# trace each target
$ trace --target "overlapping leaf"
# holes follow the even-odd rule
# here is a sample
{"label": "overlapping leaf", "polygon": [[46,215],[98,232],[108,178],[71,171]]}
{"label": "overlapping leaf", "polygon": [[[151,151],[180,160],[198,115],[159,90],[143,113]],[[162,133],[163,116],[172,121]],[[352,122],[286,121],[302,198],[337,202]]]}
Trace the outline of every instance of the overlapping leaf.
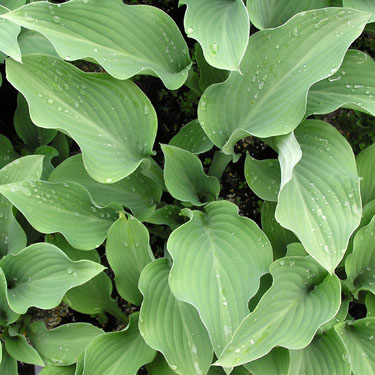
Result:
{"label": "overlapping leaf", "polygon": [[40,375],[75,375],[75,371],[76,367],[74,365],[70,366],[57,366],[49,365],[49,364],[45,367],[44,367],[40,373]]}
{"label": "overlapping leaf", "polygon": [[12,310],[20,314],[26,313],[29,307],[34,306],[45,309],[49,309],[58,305],[67,291],[76,286],[83,284],[103,271],[104,267],[97,263],[84,260],[76,262],[71,260],[59,249],[53,245],[45,243],[37,243],[31,245],[15,255],[11,254],[1,260],[1,266],[7,279],[8,287],[7,296],[9,305]]}
{"label": "overlapping leaf", "polygon": [[[10,56],[17,61],[21,62],[21,52],[18,45],[17,41],[17,37],[21,30],[20,26],[17,25],[10,21],[0,17],[0,51],[6,55]],[[4,6],[0,4],[0,16],[9,12],[9,9]]]}
{"label": "overlapping leaf", "polygon": [[[201,125],[211,140],[226,153],[233,153],[233,146],[240,139],[248,135],[252,135],[264,138],[288,133],[297,127],[305,113],[307,92],[311,85],[332,74],[338,69],[349,46],[361,33],[370,15],[358,11],[330,8],[322,10],[310,11],[301,13],[279,28],[257,32],[250,39],[247,51],[240,67],[242,75],[237,72],[232,72],[227,80],[220,84],[211,85],[205,92],[200,101],[198,115]],[[280,100],[281,96],[287,100]]]}
{"label": "overlapping leaf", "polygon": [[199,317],[198,313],[191,305],[177,300],[171,292],[168,283],[169,268],[167,259],[158,259],[145,267],[141,275],[139,286],[144,298],[140,315],[140,330],[147,344],[163,354],[172,370],[181,375],[202,375],[207,374],[213,355],[212,349],[207,332]]}
{"label": "overlapping leaf", "polygon": [[287,349],[280,347],[276,347],[269,353],[263,357],[249,363],[244,366],[254,375],[290,375],[289,370],[290,364],[289,353]]}
{"label": "overlapping leaf", "polygon": [[180,0],[179,4],[187,4],[184,22],[185,31],[188,36],[197,40],[202,47],[205,58],[209,64],[217,68],[235,71],[238,71],[240,63],[243,57],[248,43],[250,27],[248,13],[242,0],[208,0],[204,1],[196,0]]}
{"label": "overlapping leaf", "polygon": [[7,14],[7,20],[29,29],[40,32],[49,39],[60,56],[69,61],[89,57],[98,61],[109,74],[118,79],[125,80],[139,73],[156,75],[160,77],[168,89],[177,89],[185,82],[190,63],[187,46],[177,26],[168,15],[156,7],[144,6],[132,6],[126,5],[120,0],[91,0],[87,1],[73,0],[63,4],[53,4],[45,2],[33,3]]}
{"label": "overlapping leaf", "polygon": [[7,8],[12,10],[20,7],[26,4],[26,0],[0,0],[0,5],[1,5]]}
{"label": "overlapping leaf", "polygon": [[[152,148],[156,134],[157,122],[155,111],[149,100],[137,86],[131,81],[119,81],[106,74],[85,74],[72,65],[52,56],[35,54],[23,57],[23,65],[12,60],[7,60],[7,78],[25,97],[29,105],[31,120],[38,126],[50,129],[62,129],[75,140],[82,150],[84,164],[90,176],[99,182],[108,183],[119,181],[137,169],[143,159],[152,153]],[[44,1],[37,4],[47,5]]]}
{"label": "overlapping leaf", "polygon": [[375,175],[374,171],[375,159],[375,144],[372,144],[364,150],[358,154],[356,159],[358,171],[358,175],[362,178],[360,185],[361,189],[362,204],[364,206],[371,201],[375,199]]}
{"label": "overlapping leaf", "polygon": [[23,56],[34,53],[39,53],[45,55],[50,55],[55,57],[59,57],[57,53],[52,45],[47,38],[38,32],[26,29],[22,29],[18,37],[18,42],[22,55]]}
{"label": "overlapping leaf", "polygon": [[354,50],[349,50],[345,56],[344,60],[339,70],[332,76],[313,85],[309,91],[307,102],[306,116],[313,114],[323,114],[335,111],[338,107],[351,108],[375,115],[375,106],[374,102],[375,90],[375,80],[374,76],[375,70],[375,63],[370,56],[363,52]]}
{"label": "overlapping leaf", "polygon": [[104,240],[111,225],[118,217],[117,211],[120,207],[116,205],[112,205],[102,208],[96,205],[92,200],[87,190],[79,184],[73,182],[69,183],[52,183],[44,181],[24,181],[0,186],[0,193],[4,195],[9,201],[21,211],[28,221],[34,228],[43,233],[51,233],[58,232],[62,233],[71,245],[79,249],[86,250],[90,250],[99,246]]}
{"label": "overlapping leaf", "polygon": [[168,241],[167,248],[173,259],[173,265],[169,280],[170,288],[177,299],[191,304],[197,308],[201,318],[209,333],[215,352],[218,356],[230,340],[234,331],[248,312],[248,301],[256,292],[259,286],[260,277],[267,272],[272,259],[272,250],[267,238],[254,222],[247,218],[239,217],[237,207],[232,203],[225,201],[211,202],[205,207],[204,212],[198,211],[190,212],[190,221],[173,232]]}
{"label": "overlapping leaf", "polygon": [[5,345],[2,345],[2,355],[0,355],[0,358],[2,358],[2,360],[0,363],[0,372],[1,374],[14,375],[18,375],[18,370],[17,361],[8,355],[8,354],[5,349]]}
{"label": "overlapping leaf", "polygon": [[12,161],[18,158],[18,155],[14,152],[13,147],[9,139],[2,134],[0,134],[0,168],[1,168]]}
{"label": "overlapping leaf", "polygon": [[375,22],[375,3],[371,0],[343,0],[343,6],[346,7],[357,9],[366,12],[371,13],[372,15],[368,22]]}
{"label": "overlapping leaf", "polygon": [[[4,274],[3,270],[0,268],[0,325],[2,325],[11,324],[18,320],[19,316],[18,314],[13,311],[12,310],[9,306],[7,299],[7,281]],[[0,362],[1,364],[1,359]]]}
{"label": "overlapping leaf", "polygon": [[307,346],[312,339],[319,326],[331,319],[337,312],[340,306],[341,298],[341,288],[339,278],[335,275],[331,276],[317,263],[310,257],[288,257],[276,261],[271,265],[270,269],[274,282],[272,286],[265,294],[254,311],[244,319],[234,334],[232,341],[227,345],[219,360],[218,364],[228,367],[235,366],[252,361],[265,355],[275,346],[281,346],[291,349],[301,349]]}
{"label": "overlapping leaf", "polygon": [[[297,128],[295,134],[302,150],[302,157],[290,175],[290,169],[286,169],[281,162],[282,185],[276,210],[276,220],[284,227],[294,232],[301,242],[307,252],[331,273],[343,257],[348,245],[349,238],[361,221],[361,202],[359,190],[359,179],[357,173],[353,151],[343,136],[334,128],[328,124],[317,120],[307,120]],[[283,155],[288,144],[278,144],[280,156],[287,162],[293,155]]]}

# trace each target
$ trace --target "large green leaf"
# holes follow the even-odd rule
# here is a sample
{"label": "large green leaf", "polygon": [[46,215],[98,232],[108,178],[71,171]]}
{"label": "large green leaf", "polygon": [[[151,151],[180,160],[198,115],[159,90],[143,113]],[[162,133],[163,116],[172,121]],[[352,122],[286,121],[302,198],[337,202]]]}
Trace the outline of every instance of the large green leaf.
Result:
{"label": "large green leaf", "polygon": [[45,145],[51,142],[56,135],[57,131],[53,129],[46,129],[38,127],[30,120],[28,105],[24,97],[19,93],[17,100],[17,108],[14,115],[14,126],[18,136],[19,136],[26,145],[32,149],[39,147],[37,146]]}
{"label": "large green leaf", "polygon": [[50,233],[59,232],[63,234],[72,246],[84,250],[90,250],[100,245],[104,240],[111,225],[118,217],[117,211],[120,207],[113,205],[103,208],[99,207],[92,201],[91,197],[86,189],[77,183],[52,183],[44,181],[24,181],[0,186],[0,192],[20,210],[32,226],[37,230],[43,233]]}
{"label": "large green leaf", "polygon": [[355,291],[355,295],[361,290],[365,290],[370,291],[375,294],[375,249],[374,245],[375,225],[375,215],[367,226],[361,228],[355,235],[353,245],[353,252],[346,257],[345,266],[345,270],[350,284]]}
{"label": "large green leaf", "polygon": [[204,208],[204,212],[198,211],[189,212],[190,221],[173,232],[169,238],[167,248],[173,259],[173,265],[170,275],[169,283],[173,294],[179,300],[192,304],[198,311],[202,320],[208,331],[216,354],[220,355],[225,346],[230,340],[234,331],[248,312],[248,302],[258,289],[260,277],[267,272],[272,259],[272,249],[266,236],[252,220],[238,215],[238,208],[233,203],[226,201],[211,202]]}
{"label": "large green leaf", "polygon": [[79,355],[94,338],[103,334],[104,331],[88,323],[75,323],[65,324],[53,329],[48,330],[42,321],[36,321],[36,322],[27,327],[27,335],[33,345],[46,363],[59,366],[65,366],[73,364],[77,361]]}
{"label": "large green leaf", "polygon": [[320,325],[331,319],[339,310],[341,299],[341,287],[339,279],[335,274],[331,276],[317,263],[310,257],[288,257],[276,261],[271,265],[270,270],[274,280],[272,287],[266,292],[254,311],[244,319],[234,334],[232,341],[228,344],[219,360],[219,364],[226,367],[239,365],[259,358],[266,354],[275,346],[281,346],[291,349],[302,349],[309,344]]}
{"label": "large green leaf", "polygon": [[273,349],[268,354],[263,357],[249,363],[244,366],[254,375],[290,375],[289,370],[290,364],[289,353],[287,349],[281,347],[277,347]]}
{"label": "large green leaf", "polygon": [[[9,306],[7,298],[7,281],[4,274],[3,270],[0,267],[0,325],[2,326],[11,324],[18,320],[19,316],[19,315],[12,310]],[[1,364],[1,359],[0,362]]]}
{"label": "large green leaf", "polygon": [[[21,52],[18,45],[17,41],[17,37],[21,30],[20,26],[17,25],[10,21],[0,17],[0,25],[1,23],[0,32],[0,51],[16,60],[16,61],[21,62]],[[0,4],[0,16],[6,14],[9,10],[9,9]]]}
{"label": "large green leaf", "polygon": [[259,29],[273,28],[281,25],[287,21],[293,16],[298,13],[304,11],[327,7],[331,4],[329,0],[285,0],[281,1],[275,0],[247,0],[247,6],[251,22]]}
{"label": "large green leaf", "polygon": [[209,64],[217,68],[235,71],[239,71],[239,67],[247,46],[249,37],[250,25],[248,13],[242,0],[180,0],[179,4],[187,4],[184,22],[185,31],[188,36],[197,40],[202,47],[205,58]]}
{"label": "large green leaf", "polygon": [[49,309],[58,305],[67,291],[76,286],[83,284],[103,271],[104,267],[97,263],[84,260],[76,262],[71,260],[59,249],[53,245],[45,243],[36,243],[28,247],[16,254],[10,254],[1,260],[1,266],[5,274],[8,284],[8,303],[12,310],[20,314],[26,313],[28,307],[35,306],[44,309]]}
{"label": "large green leaf", "polygon": [[353,50],[349,50],[346,54],[343,62],[339,70],[332,76],[313,85],[309,91],[307,102],[306,116],[313,114],[324,114],[335,111],[338,107],[352,108],[375,115],[375,106],[374,102],[375,90],[375,80],[374,76],[375,70],[375,63],[370,56],[360,51]]}
{"label": "large green leaf", "polygon": [[347,348],[350,356],[350,360],[352,371],[354,375],[375,375],[375,318],[367,318],[363,319],[341,323],[334,327]]}
{"label": "large green leaf", "polygon": [[149,178],[143,175],[139,168],[127,177],[113,184],[102,184],[91,178],[88,174],[84,167],[81,154],[77,154],[67,159],[54,170],[49,177],[49,182],[64,182],[71,181],[76,182],[87,188],[95,202],[103,206],[107,205],[113,202],[126,206],[132,211],[134,215],[140,218],[144,218],[154,211],[156,203],[160,201],[162,189],[159,185]]}
{"label": "large green leaf", "polygon": [[140,334],[138,328],[138,313],[135,313],[130,316],[130,324],[122,331],[102,334],[94,339],[88,346],[85,351],[83,375],[117,375],[121,372],[121,375],[134,375],[140,367],[147,363],[152,362],[155,356],[156,352],[148,346],[146,344]]}
{"label": "large green leaf", "polygon": [[14,152],[12,144],[7,137],[6,137],[2,134],[0,134],[0,168],[1,168],[12,161],[18,158],[18,154]]}
{"label": "large green leaf", "polygon": [[372,15],[368,22],[375,22],[375,5],[374,1],[370,0],[343,0],[343,6],[346,7],[357,9],[366,12],[371,13]]}
{"label": "large green leaf", "polygon": [[[281,165],[282,183],[276,210],[276,220],[284,227],[294,232],[301,242],[307,252],[331,273],[332,273],[343,257],[347,248],[350,236],[359,224],[361,219],[361,201],[359,189],[359,183],[353,151],[343,136],[333,127],[328,124],[318,120],[306,120],[296,129],[295,134],[302,151],[302,157],[288,177],[290,170]],[[280,156],[287,161],[294,156],[284,153],[288,151],[288,142],[283,144],[279,143],[284,141],[283,137],[276,141]]]}
{"label": "large green leaf", "polygon": [[172,370],[181,375],[206,375],[211,364],[213,353],[207,332],[199,317],[198,312],[190,305],[175,298],[171,292],[168,282],[169,268],[167,259],[158,259],[145,267],[141,275],[139,286],[144,298],[141,309],[139,328],[147,344],[163,354]]}
{"label": "large green leaf", "polygon": [[[299,125],[305,113],[307,92],[311,85],[332,74],[337,71],[350,44],[361,34],[369,15],[361,12],[335,8],[300,13],[280,28],[258,32],[251,36],[247,50],[240,67],[242,74],[233,71],[225,82],[212,85],[206,90],[199,103],[198,117],[201,125],[211,140],[226,153],[232,154],[235,142],[248,135],[268,137],[289,133]],[[293,98],[293,100],[279,100],[282,98]]]}
{"label": "large green leaf", "polygon": [[363,207],[369,202],[375,199],[375,175],[374,171],[375,159],[375,144],[371,145],[357,155],[356,162],[357,162],[358,174],[362,179],[360,185],[362,201]]}
{"label": "large green leaf", "polygon": [[218,179],[212,176],[208,176],[204,173],[202,164],[197,156],[187,151],[174,146],[166,145],[162,145],[162,149],[165,158],[164,177],[167,189],[172,196],[177,199],[184,202],[189,202],[196,206],[200,206],[210,201],[217,199],[220,189],[220,185]]}
{"label": "large green leaf", "polygon": [[144,267],[154,259],[154,257],[149,242],[149,234],[147,228],[139,221],[131,215],[120,214],[120,218],[109,228],[106,244],[106,256],[111,267],[115,274],[115,279],[116,287],[119,293],[125,300],[137,305],[140,305],[142,301],[142,296],[138,288],[138,283],[141,272]]}
{"label": "large green leaf", "polygon": [[[157,118],[152,104],[139,88],[131,80],[119,81],[106,74],[86,74],[72,65],[52,56],[35,54],[23,57],[23,64],[18,63],[13,60],[7,59],[7,78],[25,97],[29,105],[31,120],[38,126],[50,129],[62,129],[76,141],[83,153],[83,160],[86,168],[91,177],[102,183],[112,183],[120,180],[135,171],[144,158],[151,154],[157,127]],[[36,4],[48,4],[42,2]]]}
{"label": "large green leaf", "polygon": [[340,339],[335,331],[333,329],[321,335],[316,335],[310,344],[305,348],[298,350],[290,350],[290,368],[289,375],[351,375],[351,368],[349,354],[345,346]]}
{"label": "large green leaf", "polygon": [[[53,4],[45,2],[37,2],[18,9],[6,15],[6,19],[26,28],[40,32],[49,39],[60,56],[69,61],[89,57],[98,61],[109,74],[118,79],[125,80],[139,73],[150,74],[159,76],[167,88],[172,90],[180,87],[185,82],[191,62],[188,53],[188,48],[176,24],[168,15],[156,7],[144,6],[131,6],[123,4],[122,0],[91,0],[87,1],[73,0],[63,4]],[[143,30],[135,33],[134,30]]]}
{"label": "large green leaf", "polygon": [[[15,218],[13,214],[12,204],[4,196],[0,195],[0,256],[16,252],[23,249],[26,245],[26,236],[22,228]],[[3,167],[0,171],[0,185],[27,180],[38,179],[42,176],[43,156],[34,155],[17,159]]]}

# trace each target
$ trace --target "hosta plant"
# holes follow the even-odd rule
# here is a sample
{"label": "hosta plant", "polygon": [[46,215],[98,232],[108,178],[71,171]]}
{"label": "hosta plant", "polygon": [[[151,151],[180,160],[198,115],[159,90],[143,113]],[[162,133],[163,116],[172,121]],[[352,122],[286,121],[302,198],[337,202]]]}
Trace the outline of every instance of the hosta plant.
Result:
{"label": "hosta plant", "polygon": [[[0,48],[3,65],[2,87],[8,100],[15,95],[15,113],[1,120],[0,151],[0,374],[15,375],[24,363],[43,367],[42,375],[170,375],[243,374],[264,375],[375,375],[375,134],[359,141],[343,130],[335,114],[355,115],[358,128],[375,116],[375,64],[371,55],[357,40],[374,40],[375,8],[372,1],[358,0],[246,0],[204,0],[158,1],[85,0],[53,1],[0,0]],[[63,322],[45,326],[46,316],[60,307],[71,311]],[[262,152],[243,152],[258,144]]]}

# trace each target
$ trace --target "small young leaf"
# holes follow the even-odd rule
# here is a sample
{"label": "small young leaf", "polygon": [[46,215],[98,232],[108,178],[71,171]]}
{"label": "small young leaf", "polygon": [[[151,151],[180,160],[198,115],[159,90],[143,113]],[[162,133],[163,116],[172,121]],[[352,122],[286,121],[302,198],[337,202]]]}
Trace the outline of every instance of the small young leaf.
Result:
{"label": "small young leaf", "polygon": [[2,355],[0,355],[0,360],[1,358],[0,365],[0,374],[9,375],[18,375],[18,370],[17,361],[8,355],[8,354],[5,349],[5,345],[1,345],[2,343],[0,342],[0,350],[2,346]]}
{"label": "small young leaf", "polygon": [[[18,45],[17,41],[17,37],[21,30],[20,26],[17,25],[11,21],[1,18],[0,20],[1,24],[0,33],[0,50],[6,55],[11,56],[15,60],[21,63],[21,52]],[[0,4],[0,16],[5,14],[9,12],[9,9],[4,6]]]}
{"label": "small young leaf", "polygon": [[289,353],[287,349],[280,347],[276,347],[263,357],[249,363],[244,366],[254,375],[289,375],[290,359]]}

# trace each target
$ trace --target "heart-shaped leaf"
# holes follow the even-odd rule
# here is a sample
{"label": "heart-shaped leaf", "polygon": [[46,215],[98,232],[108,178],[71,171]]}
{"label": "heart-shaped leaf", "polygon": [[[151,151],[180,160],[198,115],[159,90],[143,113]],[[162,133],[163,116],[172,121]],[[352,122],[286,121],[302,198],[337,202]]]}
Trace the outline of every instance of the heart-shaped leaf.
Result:
{"label": "heart-shaped leaf", "polygon": [[[98,61],[109,74],[118,79],[125,80],[139,73],[158,75],[169,90],[178,89],[185,82],[191,63],[188,53],[188,48],[176,24],[168,15],[156,7],[144,6],[132,6],[123,4],[122,0],[91,0],[87,1],[73,0],[67,3],[61,4],[48,3],[43,1],[29,4],[6,15],[6,19],[26,28],[40,32],[49,39],[60,56],[70,61],[89,57]],[[84,14],[85,22],[81,22]],[[134,34],[134,30],[142,31]]]}
{"label": "heart-shaped leaf", "polygon": [[[17,37],[21,30],[20,26],[13,23],[13,22],[0,17],[0,22],[1,26],[0,31],[0,51],[7,55],[12,57],[15,61],[21,62],[21,52],[18,45],[17,41]],[[4,6],[0,4],[0,16],[9,12],[9,9]]]}

